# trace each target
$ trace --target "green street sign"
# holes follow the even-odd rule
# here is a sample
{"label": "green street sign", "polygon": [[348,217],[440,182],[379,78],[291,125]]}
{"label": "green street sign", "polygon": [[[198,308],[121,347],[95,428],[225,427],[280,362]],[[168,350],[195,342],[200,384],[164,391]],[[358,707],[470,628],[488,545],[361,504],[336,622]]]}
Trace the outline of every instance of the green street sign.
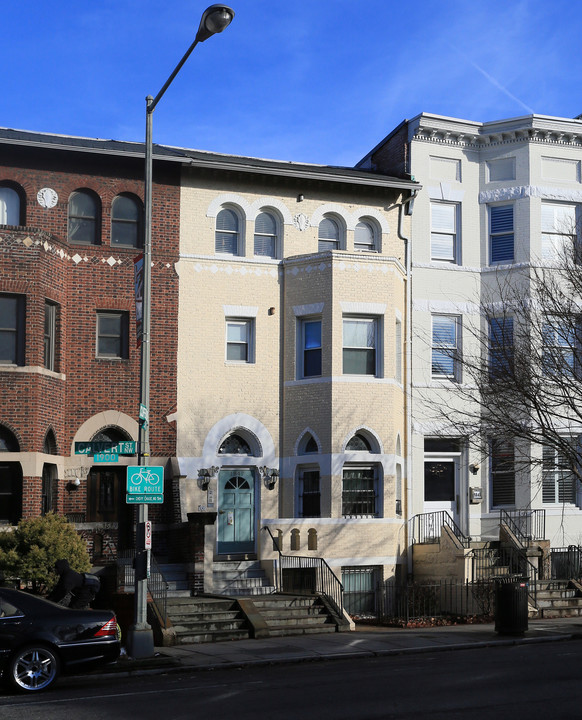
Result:
{"label": "green street sign", "polygon": [[100,453],[95,453],[94,458],[94,463],[114,463],[118,462],[119,458],[118,453],[106,452]]}
{"label": "green street sign", "polygon": [[87,455],[89,456],[101,453],[112,453],[120,455],[132,455],[136,454],[136,449],[137,443],[134,441],[121,441],[116,443],[111,441],[91,441],[87,442],[75,442],[75,454]]}
{"label": "green street sign", "polygon": [[163,503],[164,473],[164,468],[160,466],[127,466],[127,503]]}

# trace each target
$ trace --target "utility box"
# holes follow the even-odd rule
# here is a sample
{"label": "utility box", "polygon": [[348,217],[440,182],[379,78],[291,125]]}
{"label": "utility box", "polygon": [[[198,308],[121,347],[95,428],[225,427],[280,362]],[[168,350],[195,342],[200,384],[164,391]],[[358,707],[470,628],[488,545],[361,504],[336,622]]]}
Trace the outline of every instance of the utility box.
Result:
{"label": "utility box", "polygon": [[529,587],[528,578],[514,578],[497,579],[495,586],[495,632],[506,635],[522,635],[528,630],[528,591]]}

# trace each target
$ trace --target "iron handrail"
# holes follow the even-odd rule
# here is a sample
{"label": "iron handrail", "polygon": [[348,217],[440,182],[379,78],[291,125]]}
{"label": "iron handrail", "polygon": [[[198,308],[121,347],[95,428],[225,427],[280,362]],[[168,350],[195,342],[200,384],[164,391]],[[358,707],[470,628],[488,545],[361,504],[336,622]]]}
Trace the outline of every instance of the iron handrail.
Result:
{"label": "iron handrail", "polygon": [[537,510],[508,510],[500,509],[500,524],[505,523],[519,540],[525,543],[534,540],[541,540],[545,539],[545,510],[541,509]]}
{"label": "iron handrail", "polygon": [[472,563],[472,577],[473,581],[493,580],[498,581],[512,581],[517,578],[526,577],[529,581],[528,596],[537,607],[537,590],[538,568],[528,560],[526,552],[519,548],[511,546],[495,548],[490,547],[473,549],[471,553]]}
{"label": "iron handrail", "polygon": [[[150,572],[147,581],[147,588],[158,615],[165,628],[167,625],[167,601],[169,585],[164,576],[162,571],[153,554],[150,551]],[[118,589],[122,586],[135,585],[135,573],[134,562],[136,553],[135,549],[118,552],[117,561],[117,583]]]}
{"label": "iron handrail", "polygon": [[436,543],[440,541],[442,527],[446,525],[453,533],[463,547],[469,548],[471,538],[465,535],[451,517],[449,513],[445,510],[434,512],[415,515],[412,520],[412,531],[413,543],[425,544],[426,543]]}
{"label": "iron handrail", "polygon": [[274,537],[269,527],[264,525],[263,530],[267,530],[273,542],[273,547],[278,552],[279,558],[278,576],[276,580],[277,589],[284,592],[292,589],[286,584],[284,570],[301,570],[311,568],[315,570],[314,576],[315,582],[313,591],[325,597],[339,615],[343,615],[343,585],[324,558],[307,556],[287,555],[283,554],[280,548],[278,539]]}

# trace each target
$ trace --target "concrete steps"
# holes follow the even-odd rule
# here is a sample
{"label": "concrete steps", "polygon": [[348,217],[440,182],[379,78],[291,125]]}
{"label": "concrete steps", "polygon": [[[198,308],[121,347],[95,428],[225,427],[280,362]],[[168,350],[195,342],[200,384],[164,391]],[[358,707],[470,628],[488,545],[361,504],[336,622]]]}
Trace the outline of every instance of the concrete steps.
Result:
{"label": "concrete steps", "polygon": [[319,596],[301,596],[278,594],[267,597],[255,597],[252,602],[265,624],[270,636],[282,636],[336,632],[338,627]]}
{"label": "concrete steps", "polygon": [[167,613],[172,626],[174,642],[178,644],[188,644],[243,639],[249,639],[249,624],[237,601],[231,598],[201,597],[176,597],[168,598]]}
{"label": "concrete steps", "polygon": [[536,598],[538,613],[538,617],[547,618],[574,617],[582,616],[582,597],[577,589],[571,586],[568,581],[538,581]]}
{"label": "concrete steps", "polygon": [[213,593],[234,596],[250,596],[267,595],[275,592],[275,587],[271,585],[259,562],[255,560],[228,560],[213,563]]}

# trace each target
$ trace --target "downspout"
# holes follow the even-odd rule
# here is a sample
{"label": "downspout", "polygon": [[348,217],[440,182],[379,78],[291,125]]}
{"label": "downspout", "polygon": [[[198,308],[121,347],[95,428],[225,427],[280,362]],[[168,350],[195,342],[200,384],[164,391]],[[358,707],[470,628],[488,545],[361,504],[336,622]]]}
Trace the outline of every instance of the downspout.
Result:
{"label": "downspout", "polygon": [[410,196],[399,205],[398,236],[405,243],[405,270],[406,274],[405,319],[406,323],[405,344],[406,378],[405,383],[406,413],[406,526],[405,536],[407,551],[407,570],[409,577],[412,573],[412,554],[409,540],[410,526],[409,528],[412,490],[412,410],[411,406],[412,396],[412,298],[411,290],[412,276],[411,267],[412,269],[410,238],[404,235],[402,228],[405,209],[410,206],[409,215],[412,215],[413,201],[418,193],[418,188],[411,191]]}

